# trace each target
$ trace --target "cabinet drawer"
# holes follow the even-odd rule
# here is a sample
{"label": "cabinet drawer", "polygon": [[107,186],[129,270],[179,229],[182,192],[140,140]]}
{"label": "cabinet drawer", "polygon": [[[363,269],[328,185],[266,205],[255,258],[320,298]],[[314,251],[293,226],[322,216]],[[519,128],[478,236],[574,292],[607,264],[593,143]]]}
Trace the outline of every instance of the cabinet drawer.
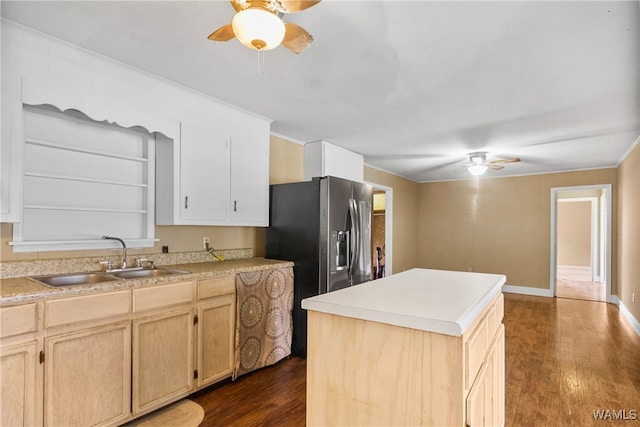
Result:
{"label": "cabinet drawer", "polygon": [[8,307],[0,309],[0,323],[1,337],[5,338],[21,334],[36,332],[37,328],[37,316],[36,305],[34,302],[33,304],[29,304],[11,307]]}
{"label": "cabinet drawer", "polygon": [[467,389],[472,385],[481,367],[489,346],[489,337],[487,316],[477,325],[477,326],[469,338],[465,343],[465,385]]}
{"label": "cabinet drawer", "polygon": [[45,302],[44,311],[44,315],[45,327],[51,327],[58,326],[80,322],[104,319],[113,320],[113,317],[130,314],[131,304],[130,291],[126,290],[94,295],[80,296],[48,301]]}
{"label": "cabinet drawer", "polygon": [[197,290],[198,300],[210,298],[232,293],[235,293],[235,276],[225,276],[223,277],[219,277],[198,281]]}
{"label": "cabinet drawer", "polygon": [[185,304],[189,304],[193,302],[193,282],[181,282],[178,283],[141,289],[137,289],[133,291],[133,312],[138,313],[175,305]]}

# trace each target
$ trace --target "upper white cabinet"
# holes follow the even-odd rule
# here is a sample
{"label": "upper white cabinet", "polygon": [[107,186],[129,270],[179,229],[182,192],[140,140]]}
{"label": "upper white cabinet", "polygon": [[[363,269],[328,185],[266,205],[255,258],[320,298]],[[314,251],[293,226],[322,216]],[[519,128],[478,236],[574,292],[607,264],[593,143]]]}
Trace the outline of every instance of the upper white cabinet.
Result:
{"label": "upper white cabinet", "polygon": [[[11,76],[2,69],[1,80],[2,92],[1,96],[2,107],[0,112],[1,128],[0,162],[0,222],[18,222],[20,217],[20,207],[22,200],[21,183],[22,169],[16,166],[21,164],[23,151],[20,146],[12,142],[23,140],[21,89],[21,81],[19,77]],[[4,58],[4,48],[2,63],[6,62]]]}
{"label": "upper white cabinet", "polygon": [[234,130],[230,139],[231,160],[230,223],[237,225],[268,226],[269,222],[268,214],[269,206],[269,137],[270,125],[269,121],[252,119],[244,117],[241,123],[236,123]]}
{"label": "upper white cabinet", "polygon": [[180,139],[175,141],[157,138],[156,182],[157,186],[156,203],[156,223],[161,225],[182,224],[210,224],[227,222],[229,217],[230,168],[229,137],[220,124],[183,122],[180,127]]}
{"label": "upper white cabinet", "polygon": [[157,140],[156,186],[156,223],[160,225],[237,225],[268,226],[268,207],[269,121],[241,111],[200,101],[203,103],[201,111],[211,112],[208,118],[181,122],[180,141]]}
{"label": "upper white cabinet", "polygon": [[323,176],[333,176],[360,182],[364,181],[364,167],[363,156],[359,154],[329,143],[325,141],[316,141],[305,144],[304,149],[304,180],[310,180],[314,177]]}
{"label": "upper white cabinet", "polygon": [[157,140],[158,151],[155,193],[151,182],[148,190],[157,196],[155,224],[268,226],[269,146],[270,120],[253,114],[141,71],[73,46],[64,44],[2,22],[2,114],[0,118],[2,123],[0,210],[0,222],[23,222],[24,188],[24,106],[52,105],[61,112],[77,109],[94,121],[116,124],[123,128],[142,127]]}

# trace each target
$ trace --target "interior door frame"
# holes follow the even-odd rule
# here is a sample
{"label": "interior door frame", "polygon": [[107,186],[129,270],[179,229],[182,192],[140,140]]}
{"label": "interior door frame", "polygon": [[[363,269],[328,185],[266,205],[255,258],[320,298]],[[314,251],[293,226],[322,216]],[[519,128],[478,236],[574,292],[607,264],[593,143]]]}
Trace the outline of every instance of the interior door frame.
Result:
{"label": "interior door frame", "polygon": [[560,192],[571,191],[603,190],[606,196],[604,206],[605,210],[601,216],[601,221],[604,222],[604,262],[600,269],[604,269],[604,277],[600,277],[605,283],[606,290],[605,299],[606,302],[612,302],[611,283],[612,217],[612,184],[597,184],[595,185],[574,186],[566,187],[555,187],[551,188],[551,194],[550,213],[551,217],[550,226],[550,287],[552,296],[556,296],[557,280],[557,217],[558,195]]}
{"label": "interior door frame", "polygon": [[385,276],[390,276],[393,271],[392,269],[393,253],[393,188],[388,186],[378,184],[371,182],[366,182],[372,185],[374,191],[385,191]]}
{"label": "interior door frame", "polygon": [[604,259],[598,255],[602,253],[606,252],[601,242],[600,229],[606,225],[601,223],[599,212],[601,208],[607,209],[600,202],[601,197],[588,196],[586,197],[558,198],[557,203],[589,202],[590,216],[590,240],[589,247],[590,253],[589,257],[590,261],[590,271],[591,281],[596,282],[604,282],[602,275]]}

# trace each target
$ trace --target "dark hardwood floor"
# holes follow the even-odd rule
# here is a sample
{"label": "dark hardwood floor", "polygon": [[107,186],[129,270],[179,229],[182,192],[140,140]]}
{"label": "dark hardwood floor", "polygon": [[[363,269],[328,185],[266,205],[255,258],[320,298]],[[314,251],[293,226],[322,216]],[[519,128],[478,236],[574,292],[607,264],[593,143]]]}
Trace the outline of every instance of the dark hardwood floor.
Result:
{"label": "dark hardwood floor", "polygon": [[281,361],[274,365],[241,376],[232,382],[229,380],[223,383],[201,391],[191,396],[190,399],[200,404],[204,408],[205,417],[200,427],[216,427],[220,426],[239,427],[256,427],[261,426],[296,427],[305,425],[306,385],[306,359],[292,357]]}
{"label": "dark hardwood floor", "polygon": [[[614,305],[597,302],[505,294],[506,360],[506,426],[577,426],[640,425],[640,338],[624,320]],[[277,364],[195,394],[190,398],[205,408],[205,418],[201,426],[261,426],[296,427],[305,425],[305,359],[290,358]],[[594,411],[600,411],[605,420],[595,420]],[[615,420],[621,416],[627,420]]]}

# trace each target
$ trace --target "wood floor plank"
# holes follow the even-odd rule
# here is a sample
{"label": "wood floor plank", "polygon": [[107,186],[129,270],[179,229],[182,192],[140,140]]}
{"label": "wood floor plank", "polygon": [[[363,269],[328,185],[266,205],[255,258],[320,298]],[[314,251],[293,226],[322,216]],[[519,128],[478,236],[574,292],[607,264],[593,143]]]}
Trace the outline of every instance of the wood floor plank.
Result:
{"label": "wood floor plank", "polygon": [[[616,306],[599,302],[505,294],[506,360],[506,426],[579,426],[640,425],[640,338],[622,317]],[[299,427],[305,425],[306,360],[292,357],[274,365],[195,394],[191,398],[205,408],[205,418],[201,427],[234,426],[250,427],[257,426]],[[635,411],[637,420],[596,420],[593,413],[599,409],[604,415],[632,417]]]}
{"label": "wood floor plank", "polygon": [[[512,426],[584,426],[619,425],[620,420],[595,420],[594,411],[615,411],[619,417],[622,410],[629,417],[633,416],[633,410],[640,417],[640,338],[620,315],[618,308],[610,304],[568,299],[534,297],[510,294],[505,296],[506,358],[506,424]],[[640,419],[626,421],[627,423],[640,424]]]}

